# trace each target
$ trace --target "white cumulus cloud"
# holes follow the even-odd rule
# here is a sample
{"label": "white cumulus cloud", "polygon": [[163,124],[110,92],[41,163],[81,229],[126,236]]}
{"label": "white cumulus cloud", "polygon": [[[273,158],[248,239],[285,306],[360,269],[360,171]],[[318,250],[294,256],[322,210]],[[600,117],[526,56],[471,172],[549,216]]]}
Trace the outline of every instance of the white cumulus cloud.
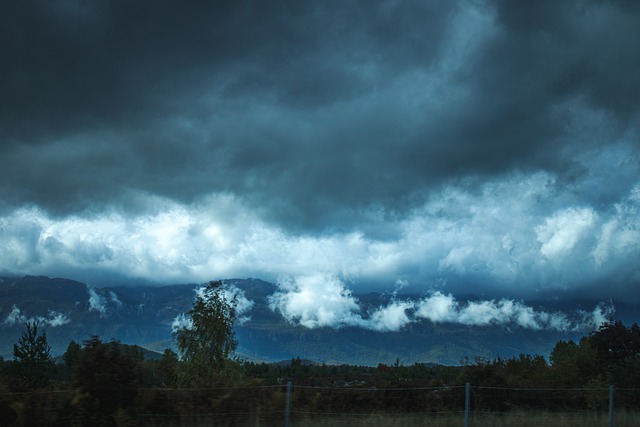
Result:
{"label": "white cumulus cloud", "polygon": [[304,276],[293,279],[283,279],[278,282],[279,291],[272,295],[269,300],[272,310],[277,310],[288,320],[310,328],[323,327],[340,327],[357,325],[363,321],[358,313],[359,307],[356,300],[342,282],[335,276],[316,274],[317,275]]}
{"label": "white cumulus cloud", "polygon": [[[614,311],[613,305],[600,304],[591,312],[580,312],[570,315],[560,312],[548,312],[528,306],[522,302],[508,299],[459,302],[450,294],[435,292],[428,296],[417,300],[406,299],[400,300],[395,296],[385,305],[375,308],[364,314],[359,302],[339,278],[314,275],[284,281],[279,283],[280,290],[271,298],[271,309],[280,313],[289,322],[311,328],[325,327],[338,328],[349,326],[354,326],[377,331],[397,331],[410,324],[422,321],[459,324],[470,326],[518,326],[526,329],[539,330],[543,329],[563,331],[594,330],[601,324],[609,320]],[[331,294],[324,294],[323,289],[332,289]]]}
{"label": "white cumulus cloud", "polygon": [[[401,216],[375,205],[362,209],[363,220],[353,226],[294,232],[267,220],[238,197],[224,193],[205,196],[190,204],[139,193],[132,195],[146,208],[127,214],[112,210],[85,215],[53,216],[35,206],[0,212],[0,270],[26,274],[57,275],[107,285],[110,278],[123,276],[167,283],[204,282],[214,277],[258,277],[272,282],[281,277],[323,276],[348,277],[355,290],[389,291],[399,278],[412,284],[405,290],[416,293],[429,292],[435,282],[447,283],[447,291],[456,294],[473,292],[480,287],[490,297],[526,298],[540,291],[555,293],[560,290],[599,298],[640,298],[633,290],[640,282],[640,269],[635,261],[640,255],[640,185],[634,181],[638,166],[621,168],[630,183],[609,196],[599,174],[569,185],[552,172],[512,172],[491,180],[479,181],[473,178],[447,183],[418,199]],[[630,154],[623,143],[599,151],[610,155],[576,160],[581,171],[595,162],[610,162],[611,171]],[[595,192],[612,200],[608,204],[590,203],[575,196]],[[102,313],[100,300],[94,298],[92,310]],[[329,291],[335,292],[332,280],[325,280]],[[594,285],[607,282],[607,288]]]}
{"label": "white cumulus cloud", "polygon": [[536,227],[537,239],[541,244],[540,253],[548,258],[552,258],[568,254],[582,238],[586,236],[588,231],[592,228],[597,218],[596,212],[589,208],[569,208],[553,214],[550,218],[546,219],[544,224]]}
{"label": "white cumulus cloud", "polygon": [[412,301],[398,301],[394,300],[387,305],[374,310],[368,318],[360,323],[363,327],[381,332],[392,331],[398,331],[408,324],[412,323],[413,321],[409,316],[409,311],[413,309],[415,305]]}

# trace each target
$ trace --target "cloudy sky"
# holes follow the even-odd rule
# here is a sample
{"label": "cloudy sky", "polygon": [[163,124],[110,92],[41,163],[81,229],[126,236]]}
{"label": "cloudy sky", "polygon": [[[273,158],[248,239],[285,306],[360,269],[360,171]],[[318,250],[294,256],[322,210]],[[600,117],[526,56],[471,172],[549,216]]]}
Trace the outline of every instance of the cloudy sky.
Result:
{"label": "cloudy sky", "polygon": [[376,291],[422,293],[446,299],[469,292],[487,298],[582,297],[640,299],[640,5],[633,1],[275,1],[181,2],[141,0],[32,0],[0,4],[0,273],[64,276],[100,285],[138,281],[165,283],[202,282],[218,278],[255,277],[280,283],[284,293],[273,304],[282,308],[302,288],[316,294]]}

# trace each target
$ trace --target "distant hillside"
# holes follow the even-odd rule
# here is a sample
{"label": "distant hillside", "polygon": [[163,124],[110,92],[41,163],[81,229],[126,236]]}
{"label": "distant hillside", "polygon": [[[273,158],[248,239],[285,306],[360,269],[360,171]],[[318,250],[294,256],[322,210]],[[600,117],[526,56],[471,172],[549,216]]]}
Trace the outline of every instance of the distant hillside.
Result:
{"label": "distant hillside", "polygon": [[[404,363],[424,362],[429,363],[458,364],[463,358],[510,356],[525,353],[547,355],[558,340],[579,339],[584,332],[564,332],[490,326],[469,326],[425,321],[408,326],[397,332],[378,332],[354,327],[309,329],[287,323],[280,314],[269,309],[268,299],[277,289],[275,285],[256,279],[231,279],[224,282],[239,288],[254,305],[245,315],[248,319],[242,323],[237,323],[235,329],[239,344],[238,355],[248,360],[261,361],[280,361],[298,357],[322,363],[374,365],[378,363],[392,363],[397,359]],[[171,338],[171,324],[178,316],[187,312],[192,306],[197,284],[186,284],[166,286],[125,286],[94,288],[74,280],[39,276],[27,276],[19,278],[0,277],[0,352],[6,359],[11,357],[12,347],[22,332],[25,320],[37,319],[46,325],[47,336],[54,354],[62,354],[71,340],[82,342],[95,334],[104,340],[115,339],[127,344],[136,344],[159,352],[173,345]],[[368,293],[358,298],[365,303],[373,306],[387,303],[388,297]],[[617,304],[620,313],[629,318],[637,318],[637,308]],[[593,307],[594,303],[582,302]]]}
{"label": "distant hillside", "polygon": [[104,340],[115,339],[128,344],[143,344],[169,339],[171,335],[171,323],[178,314],[188,311],[192,304],[195,285],[184,285],[153,288],[93,288],[85,284],[68,279],[28,276],[21,278],[0,278],[0,333],[1,343],[0,352],[5,358],[11,355],[12,345],[20,335],[25,321],[34,318],[45,324],[48,340],[52,347],[52,353],[57,354],[64,352],[71,339],[81,342],[95,335]]}

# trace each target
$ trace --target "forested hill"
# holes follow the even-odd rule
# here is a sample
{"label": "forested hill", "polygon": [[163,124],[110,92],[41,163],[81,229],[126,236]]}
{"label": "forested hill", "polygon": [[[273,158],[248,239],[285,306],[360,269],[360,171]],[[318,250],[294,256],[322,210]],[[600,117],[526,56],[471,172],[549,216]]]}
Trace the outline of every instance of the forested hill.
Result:
{"label": "forested hill", "polygon": [[[396,331],[383,332],[354,326],[337,328],[321,327],[313,329],[287,322],[279,312],[270,307],[269,298],[277,289],[276,285],[257,279],[231,279],[224,282],[242,291],[243,301],[252,302],[244,308],[235,327],[238,344],[238,356],[246,360],[263,361],[278,361],[298,357],[328,364],[376,365],[380,363],[390,364],[397,360],[407,364],[418,362],[456,365],[465,359],[502,357],[509,357],[523,353],[547,356],[559,340],[578,339],[590,331],[562,331],[547,329],[528,329],[515,325],[471,326],[444,322],[436,323],[426,320],[412,323]],[[97,288],[69,279],[38,276],[0,277],[0,354],[10,359],[13,346],[28,320],[38,320],[44,325],[53,355],[63,353],[71,340],[81,342],[95,335],[105,340],[115,340],[159,351],[172,346],[172,324],[192,307],[197,284],[183,284],[167,286],[118,286]],[[364,306],[373,307],[389,304],[390,295],[354,295]],[[616,302],[616,316],[628,322],[637,321],[637,308]],[[597,302],[583,301],[570,308],[592,308]],[[548,306],[550,311],[569,308]]]}

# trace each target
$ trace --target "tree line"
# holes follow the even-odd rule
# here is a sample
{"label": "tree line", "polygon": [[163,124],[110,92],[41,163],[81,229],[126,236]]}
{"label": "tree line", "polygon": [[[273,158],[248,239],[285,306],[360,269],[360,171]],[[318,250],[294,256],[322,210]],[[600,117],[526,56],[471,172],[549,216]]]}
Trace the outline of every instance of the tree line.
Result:
{"label": "tree line", "polygon": [[[597,401],[588,390],[603,389],[612,384],[619,389],[640,389],[640,328],[636,323],[628,327],[619,321],[608,322],[578,341],[558,341],[549,357],[524,354],[510,358],[464,360],[458,367],[419,363],[405,366],[399,362],[375,366],[331,365],[319,364],[295,358],[285,363],[256,363],[232,358],[237,345],[234,335],[235,302],[224,299],[221,282],[212,282],[200,291],[189,314],[190,324],[176,331],[174,337],[178,353],[168,348],[159,358],[146,358],[142,348],[113,341],[105,342],[95,335],[80,343],[72,341],[60,359],[56,360],[51,356],[46,334],[37,323],[27,323],[23,333],[14,345],[12,360],[0,360],[0,425],[182,425],[195,414],[220,415],[218,425],[243,425],[247,420],[238,420],[227,414],[244,414],[284,408],[285,384],[291,382],[299,387],[294,395],[294,404],[311,412],[341,412],[383,410],[388,412],[433,411],[460,408],[462,396],[458,388],[466,383],[495,389],[490,397],[475,396],[475,408],[502,411],[539,405],[545,397],[510,393],[508,388],[585,390],[567,399],[554,399],[549,410],[587,407]],[[638,406],[640,400],[632,394],[625,397],[625,404]]]}

